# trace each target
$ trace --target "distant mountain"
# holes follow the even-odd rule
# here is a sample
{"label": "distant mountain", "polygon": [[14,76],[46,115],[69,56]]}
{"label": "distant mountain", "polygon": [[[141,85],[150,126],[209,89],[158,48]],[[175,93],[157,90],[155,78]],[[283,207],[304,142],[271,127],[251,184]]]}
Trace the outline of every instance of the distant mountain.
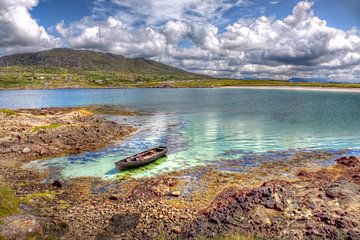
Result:
{"label": "distant mountain", "polygon": [[178,75],[192,78],[201,76],[199,75],[191,73],[151,60],[140,58],[125,58],[124,56],[87,50],[76,50],[64,48],[59,48],[55,49],[38,52],[18,54],[0,57],[0,67],[11,67],[15,66],[22,67],[29,67],[29,66],[53,68],[78,69],[94,71],[100,70],[141,75],[145,74],[168,75]]}
{"label": "distant mountain", "polygon": [[318,78],[292,78],[287,81],[292,82],[310,82],[325,83],[332,82],[328,80],[330,79]]}

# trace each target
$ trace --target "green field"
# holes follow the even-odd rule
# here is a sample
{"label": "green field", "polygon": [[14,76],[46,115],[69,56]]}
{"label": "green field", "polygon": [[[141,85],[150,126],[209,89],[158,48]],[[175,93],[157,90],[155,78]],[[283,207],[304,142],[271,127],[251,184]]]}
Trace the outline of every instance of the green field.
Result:
{"label": "green field", "polygon": [[218,79],[212,78],[208,76],[191,73],[159,62],[141,58],[126,58],[122,56],[106,53],[84,50],[62,49],[53,49],[34,53],[30,53],[18,54],[0,57],[0,89],[42,89],[65,88],[141,88],[166,87],[175,88],[186,87],[191,88],[214,87],[247,86],[283,86],[320,87],[359,88],[360,84],[330,83],[293,82],[274,80],[252,80]]}
{"label": "green field", "polygon": [[31,67],[23,67],[13,66],[11,67],[0,67],[0,89],[43,89],[66,88],[153,88],[157,87],[182,88],[202,88],[240,86],[285,86],[308,87],[327,87],[350,88],[360,88],[360,84],[340,83],[293,82],[274,80],[248,80],[226,79],[220,79],[190,76],[176,73],[172,74],[142,73],[126,73],[114,71],[98,70],[95,71],[72,68],[46,67],[35,66]]}

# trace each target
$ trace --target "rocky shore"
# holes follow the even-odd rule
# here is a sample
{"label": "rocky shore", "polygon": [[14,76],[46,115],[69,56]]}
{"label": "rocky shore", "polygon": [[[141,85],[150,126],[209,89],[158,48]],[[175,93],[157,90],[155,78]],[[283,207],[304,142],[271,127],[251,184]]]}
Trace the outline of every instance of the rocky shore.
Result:
{"label": "rocky shore", "polygon": [[62,155],[79,153],[85,151],[90,151],[99,148],[112,141],[127,136],[135,130],[131,126],[121,125],[97,116],[85,109],[65,108],[47,108],[45,109],[27,109],[14,111],[10,110],[6,111],[0,111],[0,166],[13,166],[36,159]]}
{"label": "rocky shore", "polygon": [[[236,162],[227,163],[175,172],[151,178],[108,181],[96,178],[80,178],[45,182],[46,174],[19,168],[20,164],[34,159],[91,150],[103,146],[116,138],[124,137],[134,131],[131,127],[112,122],[93,114],[87,109],[54,109],[20,110],[9,113],[0,113],[0,134],[2,138],[0,146],[0,192],[2,184],[6,184],[13,192],[18,200],[18,210],[1,216],[2,196],[0,196],[0,239],[179,239],[209,239],[230,234],[241,239],[360,239],[360,160],[356,157],[338,157],[344,153],[319,151],[307,152],[300,151],[294,154],[288,155],[281,153],[282,159],[273,160],[266,156],[262,165],[242,171],[226,171],[231,166],[234,170]],[[262,161],[255,157],[253,161]],[[228,239],[224,237],[215,239]]]}

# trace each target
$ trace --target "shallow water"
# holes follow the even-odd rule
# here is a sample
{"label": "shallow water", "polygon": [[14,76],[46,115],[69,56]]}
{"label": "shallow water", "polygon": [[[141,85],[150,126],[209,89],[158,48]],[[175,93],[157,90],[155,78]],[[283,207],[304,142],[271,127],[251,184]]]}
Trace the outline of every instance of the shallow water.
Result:
{"label": "shallow water", "polygon": [[64,177],[85,176],[97,176],[109,178],[115,177],[114,162],[118,159],[155,145],[164,144],[169,147],[169,153],[167,157],[140,169],[121,173],[124,176],[148,176],[169,171],[221,161],[237,160],[249,154],[296,149],[319,149],[332,150],[360,148],[360,94],[347,92],[300,91],[255,89],[103,89],[83,90],[37,90],[15,91],[0,91],[0,107],[19,108],[59,106],[81,106],[95,104],[111,104],[151,111],[150,115],[131,117],[105,116],[116,121],[139,125],[139,131],[125,140],[99,151],[72,156],[53,159],[49,161],[35,162],[31,166],[49,168],[60,168]]}

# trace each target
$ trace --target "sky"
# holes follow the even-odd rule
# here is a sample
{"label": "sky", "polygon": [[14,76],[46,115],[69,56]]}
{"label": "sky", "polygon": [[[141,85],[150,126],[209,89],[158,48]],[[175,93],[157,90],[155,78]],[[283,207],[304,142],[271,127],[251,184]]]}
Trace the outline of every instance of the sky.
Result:
{"label": "sky", "polygon": [[337,81],[360,82],[360,0],[354,0],[217,0],[4,0],[0,0],[0,55],[37,51],[60,47],[67,47],[77,49],[88,49],[118,54],[128,57],[144,57],[193,72],[219,77],[238,78],[278,79],[301,78],[324,78]]}

